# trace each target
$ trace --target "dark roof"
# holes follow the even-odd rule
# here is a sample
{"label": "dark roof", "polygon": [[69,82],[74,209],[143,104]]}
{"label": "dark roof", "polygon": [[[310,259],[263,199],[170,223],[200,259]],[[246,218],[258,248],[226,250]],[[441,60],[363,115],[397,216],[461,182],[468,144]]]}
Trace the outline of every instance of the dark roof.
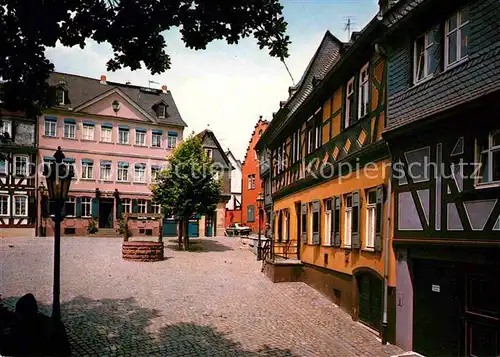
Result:
{"label": "dark roof", "polygon": [[[285,113],[281,120],[275,120],[271,121],[266,132],[261,138],[276,132],[276,129],[286,124],[289,118],[293,116],[294,112],[298,109],[315,88],[313,82],[321,81],[333,67],[340,57],[340,52],[344,46],[343,42],[334,36],[330,31],[327,30],[317,50],[311,59],[300,80],[296,86],[289,88],[293,91],[284,105],[280,105],[281,107],[276,116],[280,116],[280,113]],[[255,147],[261,147],[257,145]]]}
{"label": "dark roof", "polygon": [[201,132],[195,135],[199,137],[203,145],[205,139],[207,135],[210,136],[216,145],[220,153],[228,167],[232,169],[233,168],[231,163],[225,152],[222,148],[214,133],[209,129],[206,129]]}
{"label": "dark roof", "polygon": [[[50,86],[60,86],[63,80],[64,84],[63,86],[68,92],[69,103],[65,105],[66,109],[71,110],[115,88],[117,88],[134,101],[137,105],[160,123],[186,127],[187,125],[183,120],[174,101],[173,97],[170,91],[163,93],[161,89],[155,89],[107,81],[106,84],[102,84],[99,79],[90,78],[77,75],[57,72],[52,72],[48,81]],[[167,110],[168,116],[163,119],[157,118],[153,106],[163,100],[168,106]]]}

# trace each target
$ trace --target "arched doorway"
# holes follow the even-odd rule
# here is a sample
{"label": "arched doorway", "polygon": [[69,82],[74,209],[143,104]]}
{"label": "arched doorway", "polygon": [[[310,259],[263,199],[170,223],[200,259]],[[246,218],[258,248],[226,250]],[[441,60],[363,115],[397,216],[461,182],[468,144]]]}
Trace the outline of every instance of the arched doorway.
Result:
{"label": "arched doorway", "polygon": [[358,317],[361,322],[379,331],[381,326],[382,312],[382,292],[383,288],[382,279],[376,274],[369,271],[363,271],[356,275],[358,290]]}

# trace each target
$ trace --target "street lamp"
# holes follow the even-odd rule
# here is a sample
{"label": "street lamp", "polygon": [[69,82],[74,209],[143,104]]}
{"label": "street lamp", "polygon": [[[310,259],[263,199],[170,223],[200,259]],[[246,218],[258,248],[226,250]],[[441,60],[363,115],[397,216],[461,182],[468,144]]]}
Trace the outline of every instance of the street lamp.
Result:
{"label": "street lamp", "polygon": [[44,175],[46,179],[49,198],[53,205],[54,209],[54,222],[55,226],[54,231],[54,270],[53,293],[53,297],[52,318],[56,321],[60,321],[60,242],[61,232],[62,210],[67,199],[72,177],[74,177],[73,166],[63,164],[64,154],[59,146],[57,150],[54,154],[55,162],[52,162],[49,168],[45,165],[44,170]]}
{"label": "street lamp", "polygon": [[256,200],[257,201],[258,215],[258,237],[257,256],[257,260],[262,260],[261,243],[261,233],[262,215],[262,211],[264,200],[262,193],[259,193]]}
{"label": "street lamp", "polygon": [[40,211],[41,211],[40,215],[39,236],[41,237],[45,237],[46,235],[45,228],[43,224],[43,218],[45,217],[46,209],[46,200],[47,190],[43,183],[43,181],[39,186],[38,190],[39,192]]}

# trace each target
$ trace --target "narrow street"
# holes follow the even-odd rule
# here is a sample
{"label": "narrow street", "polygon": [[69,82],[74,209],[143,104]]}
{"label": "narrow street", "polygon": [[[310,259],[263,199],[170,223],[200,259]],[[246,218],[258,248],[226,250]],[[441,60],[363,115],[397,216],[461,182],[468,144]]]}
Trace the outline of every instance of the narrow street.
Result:
{"label": "narrow street", "polygon": [[[74,356],[271,356],[390,356],[402,352],[399,348],[389,345],[383,347],[375,335],[310,287],[302,283],[289,283],[273,284],[260,272],[260,262],[255,261],[255,256],[236,239],[221,237],[214,239],[193,239],[193,252],[178,252],[174,241],[165,241],[165,261],[157,263],[138,263],[121,260],[121,239],[62,238],[62,281],[61,292],[63,319],[67,328]],[[32,291],[45,313],[50,313],[52,278],[52,239],[0,239],[0,291],[3,301],[12,306],[19,296]]]}

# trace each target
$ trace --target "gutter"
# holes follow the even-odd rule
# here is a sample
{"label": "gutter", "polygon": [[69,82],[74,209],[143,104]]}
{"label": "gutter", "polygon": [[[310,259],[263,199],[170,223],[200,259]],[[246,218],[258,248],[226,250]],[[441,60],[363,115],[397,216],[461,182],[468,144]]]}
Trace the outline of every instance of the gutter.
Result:
{"label": "gutter", "polygon": [[[390,232],[391,210],[392,194],[391,196],[392,188],[392,168],[389,164],[388,171],[388,185],[387,189],[388,195],[388,201],[386,207],[386,216],[385,229],[386,233],[384,239],[384,274],[383,278],[384,282],[383,287],[383,305],[382,328],[382,344],[387,344],[388,316],[388,275],[389,253],[389,238]],[[389,152],[390,152],[389,144],[387,144]]]}

